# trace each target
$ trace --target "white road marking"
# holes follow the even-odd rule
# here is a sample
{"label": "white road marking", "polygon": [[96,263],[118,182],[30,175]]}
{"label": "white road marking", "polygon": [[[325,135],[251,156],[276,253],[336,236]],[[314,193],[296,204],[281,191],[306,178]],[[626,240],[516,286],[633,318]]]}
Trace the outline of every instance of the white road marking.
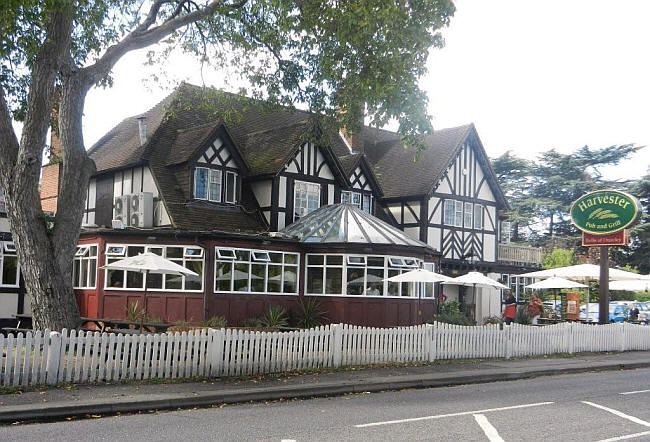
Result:
{"label": "white road marking", "polygon": [[618,393],[621,395],[628,395],[632,394],[645,393],[650,392],[650,390],[639,390],[637,391],[633,391]]}
{"label": "white road marking", "polygon": [[500,436],[495,428],[488,420],[483,414],[473,414],[474,418],[488,438],[490,442],[505,442]]}
{"label": "white road marking", "polygon": [[617,410],[606,407],[601,405],[586,401],[580,401],[583,403],[609,412],[615,415],[626,419],[643,426],[650,427],[650,423],[642,420],[633,416],[626,414]]}
{"label": "white road marking", "polygon": [[281,442],[296,442],[296,440],[294,439],[282,439]]}
{"label": "white road marking", "polygon": [[631,439],[644,436],[650,435],[650,431],[645,431],[647,432],[643,432],[620,436],[607,439],[604,439],[597,442],[612,442]]}
{"label": "white road marking", "polygon": [[489,412],[509,410],[522,408],[526,408],[547,405],[553,404],[555,402],[542,402],[538,403],[534,403],[519,405],[487,409],[455,413],[446,414],[403,419],[397,420],[386,421],[355,425],[356,428],[361,428],[377,426],[394,424],[428,420],[460,416],[477,414]]}

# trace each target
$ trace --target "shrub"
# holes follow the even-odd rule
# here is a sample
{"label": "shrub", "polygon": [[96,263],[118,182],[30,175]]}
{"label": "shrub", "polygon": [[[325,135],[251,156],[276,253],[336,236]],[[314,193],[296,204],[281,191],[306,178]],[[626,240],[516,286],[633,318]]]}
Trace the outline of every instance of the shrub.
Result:
{"label": "shrub", "polygon": [[168,328],[168,332],[184,332],[189,331],[193,328],[192,327],[188,321],[184,320],[179,320],[175,322],[173,326]]}
{"label": "shrub", "polygon": [[256,318],[247,318],[243,320],[242,320],[239,325],[241,327],[253,328],[257,328],[261,326],[260,321],[260,319]]}
{"label": "shrub", "polygon": [[264,327],[274,328],[285,327],[288,325],[288,317],[286,309],[281,306],[277,305],[269,307],[269,308],[259,320],[260,325]]}
{"label": "shrub", "polygon": [[491,316],[484,318],[484,324],[501,324],[503,323],[503,319],[499,316],[493,315],[495,316]]}
{"label": "shrub", "polygon": [[135,301],[127,305],[126,312],[126,320],[132,322],[143,322],[146,316],[146,312],[144,308],[140,309],[139,306],[139,302]]}
{"label": "shrub", "polygon": [[440,313],[433,316],[432,321],[435,322],[440,322],[453,324],[460,325],[471,325],[469,320],[460,310],[460,304],[456,301],[447,301],[440,304]]}
{"label": "shrub", "polygon": [[227,321],[225,317],[223,316],[214,316],[204,321],[200,324],[204,327],[217,328],[223,328],[227,327]]}
{"label": "shrub", "polygon": [[516,313],[515,322],[517,323],[526,325],[531,323],[531,318],[528,313],[527,305],[520,305],[522,306],[518,306]]}
{"label": "shrub", "polygon": [[158,324],[164,324],[166,323],[164,319],[161,317],[157,316],[153,316],[151,317],[147,316],[146,321],[146,322]]}
{"label": "shrub", "polygon": [[301,299],[297,301],[298,306],[296,326],[303,328],[310,328],[319,326],[327,321],[327,314],[321,303],[317,300],[312,298],[306,299]]}

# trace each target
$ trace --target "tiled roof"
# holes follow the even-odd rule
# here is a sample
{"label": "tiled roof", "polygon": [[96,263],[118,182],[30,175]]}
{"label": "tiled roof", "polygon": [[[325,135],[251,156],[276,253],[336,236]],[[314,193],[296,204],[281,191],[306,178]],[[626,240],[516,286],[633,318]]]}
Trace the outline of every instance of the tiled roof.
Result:
{"label": "tiled roof", "polygon": [[[261,102],[223,92],[183,84],[158,104],[141,116],[146,116],[148,140],[141,147],[136,117],[127,118],[110,131],[89,150],[89,157],[95,161],[98,173],[148,163],[162,194],[173,223],[180,228],[225,229],[246,232],[256,232],[267,229],[261,217],[247,213],[254,209],[254,198],[236,210],[193,205],[191,210],[187,210],[190,183],[189,172],[184,164],[218,128],[222,127],[229,135],[247,167],[249,176],[273,174],[279,172],[304,139],[312,133],[316,123],[314,116],[308,112],[283,108],[270,108]],[[362,156],[373,172],[384,197],[402,197],[428,194],[439,180],[463,142],[474,129],[471,124],[454,128],[437,130],[423,141],[428,148],[419,153],[417,162],[415,149],[404,149],[397,133],[365,126],[357,136],[364,145],[364,154],[351,152],[339,133],[325,134],[324,139],[334,155],[335,168],[348,177]]]}

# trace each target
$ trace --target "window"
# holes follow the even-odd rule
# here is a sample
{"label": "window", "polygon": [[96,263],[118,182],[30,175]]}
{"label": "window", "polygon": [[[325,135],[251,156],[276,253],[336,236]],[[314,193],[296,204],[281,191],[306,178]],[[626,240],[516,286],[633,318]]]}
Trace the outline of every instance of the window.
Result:
{"label": "window", "polygon": [[0,248],[0,286],[5,287],[18,287],[20,279],[20,270],[16,253],[14,242],[4,242]]}
{"label": "window", "polygon": [[226,183],[225,202],[234,204],[236,201],[236,173],[228,171],[230,172],[226,172]]}
{"label": "window", "polygon": [[483,214],[484,206],[480,204],[475,204],[474,207],[474,229],[477,229],[482,230],[483,228]]}
{"label": "window", "polygon": [[443,221],[445,225],[454,226],[455,224],[455,201],[448,199],[444,201],[444,221]]}
{"label": "window", "polygon": [[410,283],[389,283],[384,279],[412,270],[405,266],[405,261],[419,268],[421,261],[414,258],[408,258],[365,255],[321,254],[308,254],[306,269],[306,293],[313,295],[380,296],[399,296],[416,297],[421,285]]}
{"label": "window", "polygon": [[[136,256],[140,253],[151,252],[170,260],[198,274],[198,276],[164,274],[147,274],[147,290],[156,291],[183,291],[198,292],[203,290],[204,258],[204,252],[202,248],[194,246],[170,245],[106,245],[106,260],[107,264],[120,260],[125,256]],[[144,290],[144,281],[143,273],[119,270],[106,270],[105,289]]]}
{"label": "window", "polygon": [[471,229],[473,226],[473,204],[465,201],[464,206],[464,216],[463,227]]}
{"label": "window", "polygon": [[94,289],[96,285],[97,259],[97,255],[98,245],[82,245],[77,247],[77,250],[73,262],[73,288],[80,289]]}
{"label": "window", "polygon": [[349,191],[341,191],[341,203],[345,203],[353,205],[358,208],[368,213],[372,214],[372,202],[373,198],[371,194]]}
{"label": "window", "polygon": [[455,201],[455,224],[453,224],[457,227],[463,227],[463,202],[459,201]]}
{"label": "window", "polygon": [[214,292],[235,292],[273,294],[297,294],[298,258],[298,254],[278,251],[267,251],[243,249],[223,249],[216,248]]}
{"label": "window", "polygon": [[[422,283],[422,297],[425,298],[433,298],[434,296],[434,283]],[[427,270],[434,272],[435,270],[435,265],[432,263],[424,263],[423,266],[424,269]]]}
{"label": "window", "polygon": [[294,186],[294,220],[298,219],[306,215],[320,207],[320,185],[316,183],[312,183],[299,181],[295,181]]}
{"label": "window", "polygon": [[209,170],[210,169],[197,167],[194,172],[194,198],[199,199],[208,200],[208,188],[207,184],[208,180]]}
{"label": "window", "polygon": [[210,169],[209,174],[210,179],[208,200],[215,202],[221,202],[222,186],[222,170]]}

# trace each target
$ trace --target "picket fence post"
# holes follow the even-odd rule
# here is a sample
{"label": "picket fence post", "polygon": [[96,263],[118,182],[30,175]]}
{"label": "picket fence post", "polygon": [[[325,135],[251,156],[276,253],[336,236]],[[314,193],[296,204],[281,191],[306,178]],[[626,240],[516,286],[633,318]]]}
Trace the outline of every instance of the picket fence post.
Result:
{"label": "picket fence post", "polygon": [[619,329],[620,327],[620,332],[621,336],[620,340],[621,342],[620,351],[622,352],[626,351],[626,347],[627,343],[626,341],[627,335],[626,331],[627,327],[625,323],[621,323]]}
{"label": "picket fence post", "polygon": [[512,325],[509,325],[505,327],[506,339],[506,359],[510,359],[512,356],[512,346],[511,329]]}
{"label": "picket fence post", "polygon": [[569,354],[573,354],[575,346],[574,345],[574,336],[575,336],[573,331],[574,327],[574,323],[569,323],[568,332],[568,336],[567,340],[569,344]]}
{"label": "picket fence post", "polygon": [[207,361],[209,365],[209,377],[216,377],[220,375],[222,371],[224,355],[223,356],[224,348],[225,334],[224,329],[213,329],[211,327],[208,331],[209,342],[208,344]]}
{"label": "picket fence post", "polygon": [[429,340],[428,351],[428,361],[433,363],[436,359],[436,353],[437,347],[436,342],[437,328],[435,325],[427,324],[427,328],[428,332],[426,335]]}
{"label": "picket fence post", "polygon": [[331,329],[332,334],[330,342],[333,347],[333,367],[340,367],[342,362],[342,349],[343,325],[339,323],[340,324],[332,324]]}
{"label": "picket fence post", "polygon": [[57,383],[59,366],[60,366],[61,348],[61,343],[62,341],[60,332],[53,331],[49,333],[49,338],[50,342],[46,365],[46,383],[51,385]]}

